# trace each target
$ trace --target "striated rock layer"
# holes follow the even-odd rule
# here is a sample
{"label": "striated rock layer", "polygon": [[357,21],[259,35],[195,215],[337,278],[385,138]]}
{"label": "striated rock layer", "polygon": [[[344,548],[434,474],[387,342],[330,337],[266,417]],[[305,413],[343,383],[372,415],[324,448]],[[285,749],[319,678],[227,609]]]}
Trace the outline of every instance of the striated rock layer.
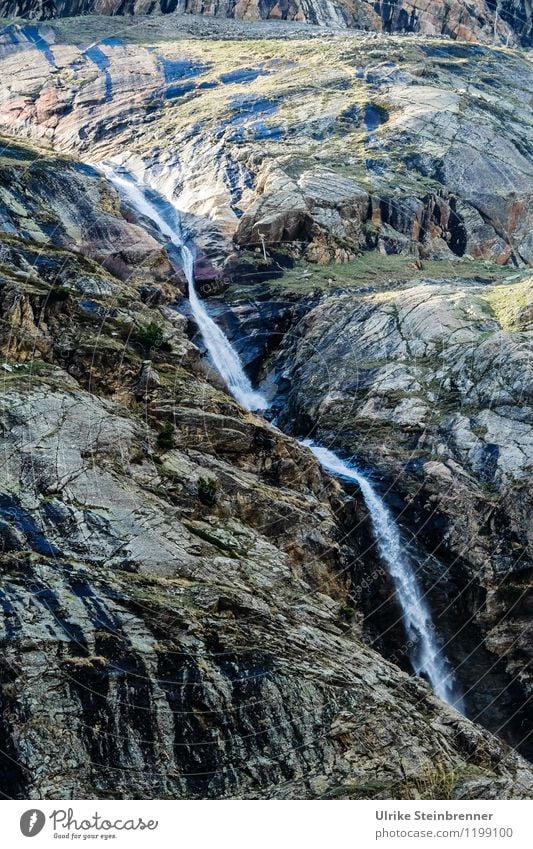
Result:
{"label": "striated rock layer", "polygon": [[234,241],[240,248],[267,246],[316,262],[346,262],[367,249],[451,261],[464,257],[517,266],[533,262],[533,193],[531,104],[532,72],[529,57],[518,51],[407,37],[330,36],[294,38],[267,40],[213,40],[205,24],[194,39],[179,18],[170,26],[143,29],[143,46],[138,45],[138,25],[94,18],[58,22],[52,27],[7,27],[0,36],[0,129],[97,162],[105,159],[124,166],[190,215],[188,229],[219,267],[225,262]]}
{"label": "striated rock layer", "polygon": [[196,0],[0,0],[0,14],[9,17],[23,17],[41,20],[90,14],[113,15],[136,15],[181,12],[248,21],[284,21],[304,22],[336,29],[354,28],[387,32],[406,32],[448,36],[452,38],[467,41],[479,40],[489,42],[531,44],[533,28],[531,6],[528,0],[504,0],[496,3],[491,0],[477,0],[469,4],[463,0],[422,2],[418,0],[395,0],[373,3],[368,0],[259,0],[212,0],[208,2]]}

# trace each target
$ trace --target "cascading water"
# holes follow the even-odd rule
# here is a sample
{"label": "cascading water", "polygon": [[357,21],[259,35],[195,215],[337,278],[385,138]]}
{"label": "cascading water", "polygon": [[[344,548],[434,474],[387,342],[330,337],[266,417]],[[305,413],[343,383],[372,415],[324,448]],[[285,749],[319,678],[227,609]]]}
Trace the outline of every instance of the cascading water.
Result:
{"label": "cascading water", "polygon": [[190,307],[214,366],[222,378],[230,392],[236,400],[249,410],[265,410],[269,404],[262,395],[254,390],[249,379],[245,373],[238,355],[227,338],[207,312],[195,289],[194,268],[194,254],[183,236],[179,214],[174,210],[174,221],[169,224],[139,186],[130,179],[120,176],[109,166],[103,164],[102,169],[108,178],[141,214],[152,221],[158,229],[181,253],[183,268],[188,282]]}
{"label": "cascading water", "polygon": [[176,247],[181,250],[183,242],[179,213],[171,207],[174,214],[174,220],[171,225],[158,211],[153,202],[149,200],[146,193],[134,179],[128,176],[123,176],[117,173],[114,168],[103,162],[98,166],[112,184],[116,186],[119,194],[125,197],[136,211],[153,222],[159,231]]}
{"label": "cascading water", "polygon": [[[399,529],[387,508],[368,481],[359,471],[336,456],[333,452],[307,439],[301,443],[309,447],[324,468],[332,474],[356,483],[359,487],[370,515],[380,555],[386,564],[394,584],[403,615],[406,631],[416,648],[412,661],[415,672],[426,677],[437,695],[460,710],[461,705],[445,660],[434,636],[434,625],[419,589],[410,559],[402,545]],[[265,410],[268,405],[266,399],[254,390],[244,371],[238,355],[224,334],[208,314],[195,289],[193,252],[183,237],[179,213],[174,208],[172,225],[162,216],[140,187],[133,180],[121,176],[108,166],[101,166],[108,178],[141,214],[152,221],[163,235],[180,250],[185,274],[188,282],[190,306],[213,364],[223,379],[232,395],[248,410]]]}
{"label": "cascading water", "polygon": [[194,258],[192,252],[186,244],[182,248],[183,267],[187,278],[189,289],[189,300],[191,308],[214,366],[217,370],[231,393],[247,410],[265,410],[268,406],[266,399],[259,393],[254,391],[250,381],[245,373],[238,355],[227,338],[207,312],[196,292],[194,280]]}
{"label": "cascading water", "polygon": [[324,468],[336,476],[355,482],[359,487],[370,516],[380,556],[385,563],[394,585],[403,614],[404,623],[408,637],[417,648],[411,659],[415,672],[426,677],[436,694],[444,701],[461,710],[461,702],[445,660],[435,638],[435,630],[430,613],[423,600],[410,559],[402,543],[398,527],[383,501],[360,471],[336,456],[333,452],[306,439],[301,443],[309,447]]}

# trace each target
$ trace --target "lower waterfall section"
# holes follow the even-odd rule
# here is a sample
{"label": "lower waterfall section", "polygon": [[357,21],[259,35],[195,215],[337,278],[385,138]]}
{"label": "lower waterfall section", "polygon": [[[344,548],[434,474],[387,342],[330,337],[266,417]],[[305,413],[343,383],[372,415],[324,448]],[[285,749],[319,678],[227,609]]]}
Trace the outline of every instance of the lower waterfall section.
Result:
{"label": "lower waterfall section", "polygon": [[444,701],[462,711],[462,703],[442,652],[435,637],[435,628],[428,608],[418,585],[413,565],[403,545],[398,527],[387,507],[364,475],[353,466],[342,460],[330,450],[307,439],[302,441],[313,453],[325,469],[336,476],[357,484],[362,495],[370,517],[379,553],[393,582],[402,611],[406,634],[415,647],[411,655],[411,661],[415,672],[427,679],[436,694]]}

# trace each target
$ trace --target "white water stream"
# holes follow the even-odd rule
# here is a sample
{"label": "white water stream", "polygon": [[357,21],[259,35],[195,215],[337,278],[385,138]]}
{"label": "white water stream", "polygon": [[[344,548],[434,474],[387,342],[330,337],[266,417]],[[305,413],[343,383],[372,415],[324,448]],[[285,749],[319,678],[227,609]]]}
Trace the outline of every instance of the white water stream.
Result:
{"label": "white water stream", "polygon": [[237,353],[222,331],[208,314],[196,291],[194,276],[194,254],[183,235],[179,213],[176,211],[176,219],[173,225],[167,221],[143,191],[142,187],[131,179],[122,176],[109,166],[103,165],[102,170],[119,191],[139,213],[153,222],[158,229],[181,253],[183,268],[188,282],[190,307],[199,329],[213,365],[236,400],[249,410],[265,410],[269,404],[262,395],[254,390],[249,379],[245,373]]}
{"label": "white water stream", "polygon": [[404,624],[409,639],[415,648],[410,657],[415,672],[426,677],[436,694],[444,701],[460,709],[460,700],[455,691],[455,686],[436,638],[435,627],[417,582],[414,566],[402,542],[398,526],[388,508],[364,475],[352,465],[345,462],[331,451],[308,440],[302,440],[302,444],[307,445],[325,469],[338,477],[346,479],[357,484],[368,510],[381,559],[386,564],[388,572],[393,582],[402,611]]}
{"label": "white water stream", "polygon": [[[326,470],[334,475],[356,483],[360,490],[369,513],[380,556],[385,564],[393,582],[402,611],[406,632],[414,647],[410,657],[415,672],[428,680],[437,696],[461,710],[460,699],[455,692],[455,686],[439,646],[431,616],[417,582],[413,564],[402,542],[399,529],[391,513],[364,475],[353,466],[343,461],[331,451],[308,440],[303,440]],[[106,175],[119,191],[139,213],[152,221],[158,229],[181,253],[184,271],[188,282],[190,306],[213,364],[236,400],[249,410],[265,410],[268,406],[266,399],[254,390],[232,345],[207,312],[195,289],[194,270],[194,255],[182,233],[179,212],[175,210],[175,223],[169,224],[140,186],[130,178],[121,176],[108,166],[103,166]]]}

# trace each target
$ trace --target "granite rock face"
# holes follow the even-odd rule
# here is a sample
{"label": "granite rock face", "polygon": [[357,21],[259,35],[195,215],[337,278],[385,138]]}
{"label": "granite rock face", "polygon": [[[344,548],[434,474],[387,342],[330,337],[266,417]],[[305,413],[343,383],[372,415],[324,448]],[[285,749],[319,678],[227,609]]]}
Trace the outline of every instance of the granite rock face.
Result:
{"label": "granite rock face", "polygon": [[[261,419],[247,413],[214,384],[186,334],[184,320],[167,306],[171,286],[148,269],[159,298],[146,299],[146,281],[118,276],[84,254],[86,239],[65,223],[77,220],[89,196],[100,204],[94,173],[55,157],[41,161],[40,196],[33,196],[32,149],[11,144],[3,149],[18,200],[3,208],[4,219],[35,216],[47,187],[64,223],[35,241],[38,225],[26,234],[2,232],[1,308],[10,325],[0,338],[4,373],[0,395],[3,464],[0,473],[1,642],[1,792],[20,798],[338,797],[343,798],[436,797],[444,791],[455,798],[528,797],[533,790],[533,778],[527,763],[501,741],[437,701],[423,681],[414,680],[363,643],[361,614],[350,599],[351,567],[359,552],[355,541],[347,541],[338,516],[360,508],[322,471],[308,450]],[[132,232],[114,203],[110,203],[102,227]],[[15,257],[32,257],[38,249],[40,261],[23,267]],[[157,344],[145,329],[156,321],[159,331]]]}
{"label": "granite rock face", "polygon": [[505,0],[496,5],[488,0],[476,0],[472,3],[457,0],[447,3],[437,0],[428,3],[417,0],[395,0],[373,3],[367,0],[266,0],[184,0],[89,0],[1,0],[0,14],[7,17],[22,17],[41,20],[90,14],[107,15],[135,15],[181,13],[221,18],[234,18],[241,21],[287,21],[302,22],[340,30],[350,28],[390,33],[395,32],[422,33],[428,35],[442,35],[465,41],[477,40],[492,43],[520,43],[526,46],[531,44],[533,29],[531,7],[527,0]]}
{"label": "granite rock face", "polygon": [[[500,724],[505,692],[486,672],[481,692],[471,685],[484,667],[498,667],[498,657],[504,661],[509,686],[517,689],[519,702],[526,704],[531,695],[530,660],[533,649],[530,635],[532,539],[530,518],[533,506],[529,484],[533,469],[532,372],[531,368],[533,284],[530,276],[508,283],[481,285],[475,281],[421,279],[365,295],[343,290],[324,295],[287,336],[283,377],[291,388],[281,418],[298,432],[311,432],[321,442],[352,455],[384,476],[383,485],[400,497],[400,520],[426,552],[420,561],[420,571],[427,586],[434,614],[450,635],[449,653],[455,657],[457,675],[467,690],[470,709],[493,728]],[[450,597],[457,587],[463,587],[456,601],[463,609],[461,617],[476,627],[492,660],[476,655],[474,636],[456,628],[457,609],[449,610]],[[514,734],[525,742],[530,734],[527,710]],[[436,555],[441,564],[436,570],[430,560]]]}
{"label": "granite rock face", "polygon": [[287,38],[236,41],[237,29],[214,41],[204,18],[192,38],[185,18],[155,19],[147,18],[143,47],[138,42],[138,24],[91,18],[34,27],[9,26],[3,31],[0,95],[0,129],[94,162],[105,160],[126,169],[176,203],[189,217],[189,230],[217,268],[222,267],[235,241],[239,247],[261,248],[262,244],[317,262],[346,262],[366,250],[451,261],[463,256],[504,264],[519,265],[532,263],[531,64],[520,51],[421,38],[321,34],[317,41],[306,29],[298,40],[297,26]]}

